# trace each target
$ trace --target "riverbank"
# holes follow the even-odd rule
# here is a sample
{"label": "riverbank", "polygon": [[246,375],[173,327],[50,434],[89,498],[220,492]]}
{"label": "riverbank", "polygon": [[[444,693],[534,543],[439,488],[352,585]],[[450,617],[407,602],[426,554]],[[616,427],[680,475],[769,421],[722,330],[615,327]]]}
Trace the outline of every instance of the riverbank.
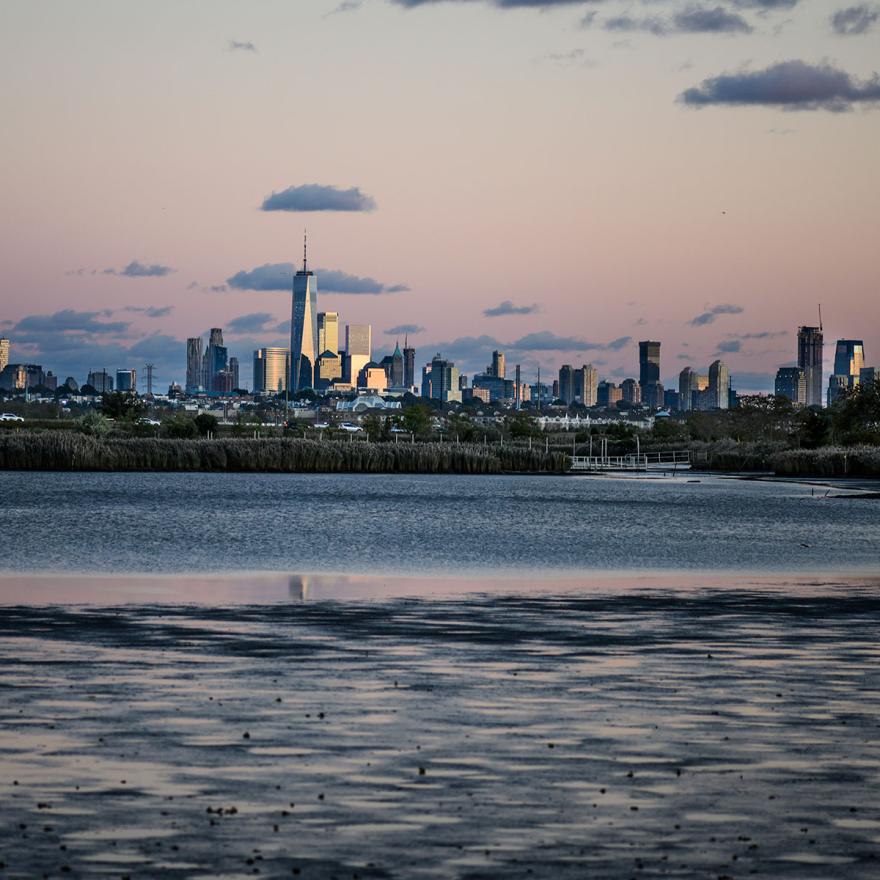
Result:
{"label": "riverbank", "polygon": [[33,434],[17,433],[0,437],[0,470],[73,471],[173,471],[206,472],[466,474],[482,475],[507,473],[560,474],[568,470],[568,457],[562,453],[513,446],[454,443],[376,443],[302,439],[213,439],[99,438],[76,434]]}

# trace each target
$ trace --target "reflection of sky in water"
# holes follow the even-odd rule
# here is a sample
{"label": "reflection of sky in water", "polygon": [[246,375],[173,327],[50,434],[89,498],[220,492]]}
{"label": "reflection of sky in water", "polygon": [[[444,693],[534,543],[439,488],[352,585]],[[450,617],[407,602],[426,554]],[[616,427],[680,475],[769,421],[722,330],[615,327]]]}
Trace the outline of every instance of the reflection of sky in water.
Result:
{"label": "reflection of sky in water", "polygon": [[878,566],[877,500],[821,497],[808,485],[700,477],[700,481],[546,477],[483,477],[376,475],[25,473],[0,472],[0,524],[17,539],[6,543],[0,565],[5,570],[177,572],[248,571],[417,574],[554,572],[561,574],[591,570],[823,570]]}
{"label": "reflection of sky in water", "polygon": [[[880,810],[873,795],[880,772],[880,655],[876,637],[880,603],[875,585],[789,586],[779,579],[764,589],[597,590],[559,594],[532,592],[356,602],[289,602],[250,606],[6,607],[0,619],[0,799],[5,807],[0,853],[11,876],[55,875],[65,863],[79,876],[105,869],[175,875],[290,875],[294,866],[317,876],[455,876],[471,872],[494,877],[742,876],[874,878]],[[284,597],[292,581],[285,574],[272,582]]]}

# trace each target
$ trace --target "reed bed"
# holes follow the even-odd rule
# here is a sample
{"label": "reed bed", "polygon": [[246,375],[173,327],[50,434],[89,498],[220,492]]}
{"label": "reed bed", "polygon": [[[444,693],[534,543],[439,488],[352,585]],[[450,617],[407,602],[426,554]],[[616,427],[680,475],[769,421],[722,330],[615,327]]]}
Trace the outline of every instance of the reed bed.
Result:
{"label": "reed bed", "polygon": [[266,439],[213,439],[101,438],[67,433],[35,434],[16,433],[0,436],[0,470],[277,472],[284,473],[409,473],[496,474],[508,472],[525,473],[564,473],[568,468],[568,458],[564,453],[471,444],[440,443],[396,444],[274,438]]}
{"label": "reed bed", "polygon": [[851,476],[868,477],[880,477],[880,446],[853,446],[851,447],[824,447],[813,450],[791,450],[779,453],[772,458],[772,463],[775,473],[780,476],[808,476],[831,477]]}

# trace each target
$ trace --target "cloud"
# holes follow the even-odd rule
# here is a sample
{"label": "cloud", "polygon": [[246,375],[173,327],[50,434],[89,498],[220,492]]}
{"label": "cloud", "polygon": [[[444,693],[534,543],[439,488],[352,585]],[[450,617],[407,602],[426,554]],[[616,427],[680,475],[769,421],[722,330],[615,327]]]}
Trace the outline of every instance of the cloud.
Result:
{"label": "cloud", "polygon": [[431,5],[455,3],[459,4],[481,2],[499,9],[507,10],[528,8],[539,9],[548,9],[581,6],[588,0],[390,0],[393,4],[409,9]]}
{"label": "cloud", "polygon": [[336,187],[316,184],[307,184],[298,186],[292,186],[278,193],[274,192],[265,198],[261,206],[262,211],[312,212],[325,211],[350,212],[369,212],[375,210],[377,206],[373,198],[365,194],[357,187],[343,190]]}
{"label": "cloud", "polygon": [[719,315],[732,314],[739,314],[743,312],[744,308],[740,306],[731,304],[721,304],[711,307],[707,307],[705,311],[688,322],[692,326],[703,326],[713,323]]}
{"label": "cloud", "polygon": [[341,14],[358,10],[362,5],[363,0],[342,0],[342,2],[336,7],[325,15],[325,18],[335,14]]}
{"label": "cloud", "polygon": [[549,331],[539,331],[525,335],[512,343],[507,347],[521,351],[564,351],[568,352],[592,350],[608,350],[617,351],[631,342],[631,337],[621,337],[606,344],[587,341],[576,337],[559,336]]}
{"label": "cloud", "polygon": [[832,28],[836,34],[845,36],[862,35],[869,31],[880,18],[880,7],[867,4],[860,4],[841,9],[832,14],[830,19]]}
{"label": "cloud", "polygon": [[128,312],[141,313],[150,318],[157,318],[164,317],[171,313],[173,309],[173,306],[156,307],[146,307],[126,306],[122,311]]}
{"label": "cloud", "polygon": [[[251,270],[241,270],[226,280],[230,288],[241,290],[272,291],[289,291],[292,287],[292,278],[296,270],[292,263],[278,263],[259,266]],[[408,286],[402,284],[386,285],[370,277],[361,277],[338,270],[317,269],[318,289],[322,291],[345,294],[360,294],[373,295],[405,292],[409,290]]]}
{"label": "cloud", "polygon": [[535,58],[537,63],[548,63],[567,68],[576,66],[585,67],[594,67],[596,63],[587,57],[583,48],[576,48],[563,52],[548,52]]}
{"label": "cloud", "polygon": [[738,353],[741,349],[741,342],[738,340],[725,340],[718,343],[716,354],[726,353]]}
{"label": "cloud", "polygon": [[688,89],[679,96],[679,102],[699,108],[711,105],[746,106],[769,106],[789,110],[824,110],[841,113],[858,103],[869,104],[880,101],[880,75],[875,73],[870,79],[862,82],[856,81],[847,73],[828,64],[812,65],[799,60],[779,62],[761,71],[744,71],[707,78],[699,86]]}
{"label": "cloud", "polygon": [[161,277],[166,276],[174,271],[172,268],[159,264],[144,265],[135,259],[121,270],[110,268],[103,270],[103,274],[114,275],[125,277]]}
{"label": "cloud", "polygon": [[70,309],[65,309],[49,315],[32,315],[24,317],[15,324],[12,332],[23,335],[44,333],[55,334],[62,334],[70,331],[98,335],[120,335],[125,333],[130,325],[126,322],[105,322],[96,320],[100,312],[81,312]]}
{"label": "cloud", "polygon": [[383,330],[384,334],[398,336],[404,334],[416,334],[424,332],[426,328],[417,324],[402,324]]}
{"label": "cloud", "polygon": [[751,33],[753,29],[745,19],[737,13],[728,11],[722,7],[691,6],[685,9],[677,11],[668,19],[657,16],[651,16],[636,18],[626,14],[620,15],[607,19],[603,25],[606,30],[620,32],[645,32],[660,36],[675,34],[695,34],[718,33],[732,34],[741,33]]}
{"label": "cloud", "polygon": [[781,337],[787,335],[788,331],[783,330],[779,331],[765,331],[740,334],[734,334],[730,333],[726,334],[728,338],[736,339],[744,341],[749,340],[761,340]]}
{"label": "cloud", "polygon": [[228,44],[228,51],[243,51],[255,53],[258,51],[254,43],[249,41],[242,41],[230,40]]}
{"label": "cloud", "polygon": [[224,328],[233,334],[260,333],[268,331],[266,325],[270,322],[274,323],[277,319],[270,313],[261,312],[242,315],[231,320],[226,323]]}
{"label": "cloud", "polygon": [[496,317],[514,315],[521,315],[532,314],[540,310],[537,304],[518,306],[514,305],[511,300],[504,300],[497,306],[489,308],[483,311],[484,316],[489,317]]}

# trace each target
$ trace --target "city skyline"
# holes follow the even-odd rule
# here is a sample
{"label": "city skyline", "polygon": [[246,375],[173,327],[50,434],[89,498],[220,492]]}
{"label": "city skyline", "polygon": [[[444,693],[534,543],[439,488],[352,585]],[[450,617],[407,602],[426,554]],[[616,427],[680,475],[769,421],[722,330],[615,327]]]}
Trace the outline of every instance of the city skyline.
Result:
{"label": "city skyline", "polygon": [[[843,33],[830,21],[836,5],[814,0],[752,6],[721,1],[733,30],[697,32],[679,15],[687,3],[530,3],[398,3],[376,0],[334,15],[338,2],[266,3],[242,16],[235,3],[213,4],[125,6],[109,16],[103,4],[9,3],[4,8],[4,114],[12,133],[1,222],[6,289],[0,334],[14,339],[21,361],[52,363],[64,374],[155,364],[159,383],[185,382],[177,353],[188,337],[220,325],[246,376],[254,349],[289,345],[288,287],[302,228],[308,225],[325,308],[345,313],[351,323],[370,323],[390,353],[402,327],[421,351],[439,351],[470,374],[481,368],[485,350],[502,349],[530,375],[589,360],[618,381],[633,374],[631,346],[648,336],[664,340],[663,383],[675,382],[679,368],[725,359],[743,391],[772,391],[778,365],[796,365],[793,327],[818,324],[817,304],[823,302],[828,340],[862,334],[869,353],[880,346],[880,272],[872,253],[873,208],[880,196],[871,147],[880,131],[870,80],[877,68],[870,21],[864,33]],[[712,99],[715,80],[748,65],[757,97],[746,107]],[[773,101],[761,70],[799,86],[788,110]],[[306,65],[285,50],[290,33],[296,33]],[[47,59],[29,80],[20,76],[32,56]],[[835,98],[829,71],[841,71],[846,88]],[[49,133],[48,122],[65,127],[64,145]],[[833,97],[809,98],[818,81]],[[833,352],[826,346],[825,375],[833,368]]]}

